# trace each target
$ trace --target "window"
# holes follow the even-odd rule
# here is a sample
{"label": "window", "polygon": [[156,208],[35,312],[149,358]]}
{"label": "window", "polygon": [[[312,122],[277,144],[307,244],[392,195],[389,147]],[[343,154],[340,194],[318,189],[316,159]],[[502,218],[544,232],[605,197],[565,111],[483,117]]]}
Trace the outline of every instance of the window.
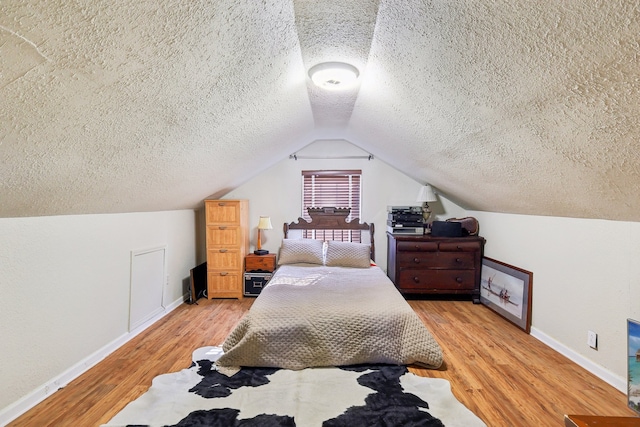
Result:
{"label": "window", "polygon": [[[302,171],[303,188],[302,201],[302,218],[308,221],[312,220],[307,211],[307,207],[345,207],[352,208],[346,221],[350,221],[360,218],[361,194],[361,170],[317,170],[313,171]],[[316,236],[305,235],[305,238],[314,238],[322,240],[350,240],[356,242],[361,242],[360,231],[349,231],[328,230],[324,231],[315,231]]]}

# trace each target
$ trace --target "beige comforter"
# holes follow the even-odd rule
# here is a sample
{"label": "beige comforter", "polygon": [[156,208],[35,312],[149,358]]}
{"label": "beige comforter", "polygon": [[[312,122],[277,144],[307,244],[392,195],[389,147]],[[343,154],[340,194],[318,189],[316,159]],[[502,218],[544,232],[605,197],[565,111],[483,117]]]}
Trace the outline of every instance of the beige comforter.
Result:
{"label": "beige comforter", "polygon": [[414,363],[437,369],[442,363],[441,348],[419,318],[379,267],[357,268],[314,266],[285,266],[279,268],[246,315],[223,343],[224,355],[216,362],[221,371],[230,374],[241,366],[277,367],[295,369],[318,366],[335,366],[367,363],[410,364]]}

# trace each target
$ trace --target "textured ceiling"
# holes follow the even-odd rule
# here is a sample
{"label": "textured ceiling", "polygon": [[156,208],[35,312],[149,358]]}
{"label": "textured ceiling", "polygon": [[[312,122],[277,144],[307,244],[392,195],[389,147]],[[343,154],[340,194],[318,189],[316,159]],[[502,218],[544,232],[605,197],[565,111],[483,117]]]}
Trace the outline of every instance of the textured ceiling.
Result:
{"label": "textured ceiling", "polygon": [[[167,210],[197,207],[208,195],[221,195],[315,139],[338,138],[348,140],[421,182],[428,182],[465,208],[500,212],[640,221],[640,6],[638,1],[512,1],[508,0],[428,1],[231,0],[173,1],[121,0],[117,2],[2,0],[0,10],[0,217]],[[342,94],[326,93],[310,85],[308,68],[322,61],[346,61],[362,71],[359,86]]]}

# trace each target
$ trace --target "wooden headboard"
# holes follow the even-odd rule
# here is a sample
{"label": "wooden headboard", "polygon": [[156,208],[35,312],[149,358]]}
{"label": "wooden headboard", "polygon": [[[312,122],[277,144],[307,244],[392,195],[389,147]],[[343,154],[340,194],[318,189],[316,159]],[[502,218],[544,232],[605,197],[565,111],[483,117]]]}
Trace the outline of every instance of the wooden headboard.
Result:
{"label": "wooden headboard", "polygon": [[[350,212],[350,208],[343,208],[327,207],[317,208],[308,208],[308,212],[311,218],[310,222],[300,217],[297,222],[284,223],[284,237],[288,238],[290,230],[295,230],[312,231],[316,230],[333,231],[339,232],[344,231],[368,231],[370,242],[361,242],[370,244],[371,254],[371,259],[375,261],[374,230],[374,224],[362,223],[357,218],[347,223],[346,219]],[[350,241],[349,238],[343,238],[343,233],[338,233],[337,238],[328,239],[331,240]],[[347,233],[349,236],[353,233]]]}

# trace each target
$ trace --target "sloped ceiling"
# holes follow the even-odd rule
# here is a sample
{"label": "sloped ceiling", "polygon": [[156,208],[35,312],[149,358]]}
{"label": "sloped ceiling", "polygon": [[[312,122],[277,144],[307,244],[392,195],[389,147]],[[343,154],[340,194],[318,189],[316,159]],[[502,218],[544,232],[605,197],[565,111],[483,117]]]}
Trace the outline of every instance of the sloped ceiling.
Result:
{"label": "sloped ceiling", "polygon": [[[430,1],[227,0],[177,1],[121,0],[116,2],[4,0],[0,6],[0,217],[147,211],[195,208],[209,195],[221,195],[305,145],[319,139],[346,139],[421,182],[430,182],[444,195],[469,209],[514,213],[640,221],[640,4],[635,1],[512,1],[508,0]],[[358,87],[341,93],[326,92],[313,86],[306,74],[310,67],[322,61],[346,61],[361,71]]]}

